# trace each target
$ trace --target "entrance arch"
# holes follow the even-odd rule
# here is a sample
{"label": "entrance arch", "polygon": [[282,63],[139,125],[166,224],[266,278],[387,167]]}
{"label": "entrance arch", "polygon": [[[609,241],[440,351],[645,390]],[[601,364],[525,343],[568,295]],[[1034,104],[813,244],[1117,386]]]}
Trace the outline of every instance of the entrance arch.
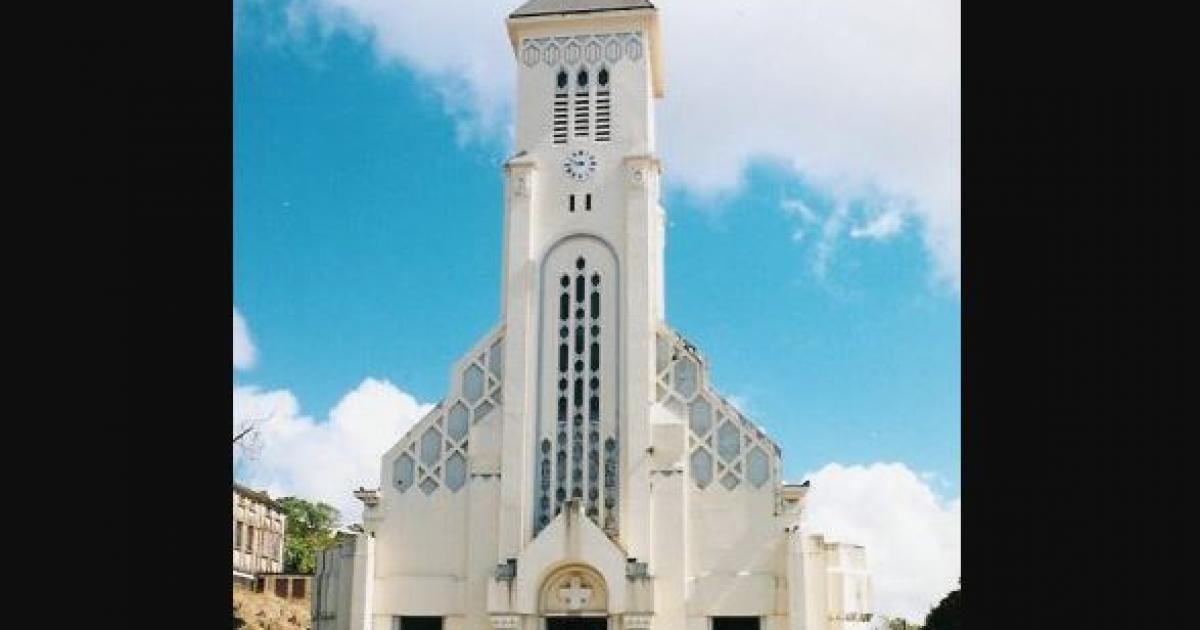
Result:
{"label": "entrance arch", "polygon": [[[608,614],[608,603],[609,599],[607,585],[602,575],[591,567],[580,564],[570,564],[553,570],[543,582],[539,596],[539,614],[545,618],[564,617],[599,617],[601,622]],[[551,624],[547,622],[547,630],[553,630]]]}

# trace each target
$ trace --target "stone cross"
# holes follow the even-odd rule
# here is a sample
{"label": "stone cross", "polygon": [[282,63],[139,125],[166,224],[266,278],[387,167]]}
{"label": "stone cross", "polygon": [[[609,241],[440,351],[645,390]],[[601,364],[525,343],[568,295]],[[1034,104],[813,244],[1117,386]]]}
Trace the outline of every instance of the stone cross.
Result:
{"label": "stone cross", "polygon": [[567,588],[561,588],[559,591],[560,597],[566,604],[569,610],[581,610],[588,602],[592,593],[592,589],[583,587],[579,576],[573,576],[570,580]]}

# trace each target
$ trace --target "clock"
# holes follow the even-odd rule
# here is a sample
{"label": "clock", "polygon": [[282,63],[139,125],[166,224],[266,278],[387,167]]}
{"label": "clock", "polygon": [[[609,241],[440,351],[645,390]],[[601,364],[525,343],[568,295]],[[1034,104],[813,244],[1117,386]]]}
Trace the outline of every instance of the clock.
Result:
{"label": "clock", "polygon": [[596,158],[591,154],[584,150],[577,150],[568,156],[563,165],[566,175],[578,181],[582,181],[586,179],[596,170],[597,162]]}

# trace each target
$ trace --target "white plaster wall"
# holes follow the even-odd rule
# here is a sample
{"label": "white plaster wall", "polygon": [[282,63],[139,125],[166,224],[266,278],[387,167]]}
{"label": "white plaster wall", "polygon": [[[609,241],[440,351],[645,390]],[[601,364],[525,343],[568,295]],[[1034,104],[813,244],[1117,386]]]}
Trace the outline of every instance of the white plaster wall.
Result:
{"label": "white plaster wall", "polygon": [[[397,487],[393,464],[404,452],[419,457],[421,438],[431,426],[446,426],[449,411],[459,400],[471,404],[463,387],[464,373],[473,365],[483,365],[486,369],[485,399],[494,401],[499,394],[492,387],[502,387],[502,377],[493,371],[501,361],[504,327],[498,327],[483,338],[451,371],[451,389],[445,402],[409,430],[381,459],[380,504],[367,509],[364,520],[372,534],[368,588],[371,598],[362,605],[375,625],[388,624],[394,615],[442,615],[459,616],[457,623],[483,627],[487,623],[484,615],[486,583],[496,562],[496,518],[501,479],[502,428],[503,404],[497,404],[489,411],[473,411],[468,422],[466,440],[467,470],[463,485],[455,491],[446,482],[444,474],[436,490],[427,494],[416,483],[405,489]],[[443,445],[442,458],[449,451]],[[444,458],[437,467],[446,466]],[[409,448],[416,444],[415,454]]]}
{"label": "white plaster wall", "polygon": [[694,584],[689,611],[695,614],[720,615],[770,615],[776,610],[775,596],[776,580],[781,578],[779,557],[783,550],[782,530],[778,528],[774,514],[774,489],[768,485],[755,489],[744,483],[731,491],[714,482],[703,490],[692,487],[689,514],[689,572]]}
{"label": "white plaster wall", "polygon": [[[417,425],[382,458],[380,506],[368,509],[364,520],[372,534],[352,568],[369,586],[341,577],[337,584],[353,590],[354,626],[390,630],[394,615],[445,615],[446,630],[491,628],[490,614],[520,614],[520,630],[537,630],[537,593],[548,572],[568,561],[585,563],[600,571],[609,585],[610,609],[621,613],[653,612],[653,630],[709,630],[709,615],[760,616],[766,630],[826,630],[830,611],[846,610],[844,592],[862,592],[865,578],[853,553],[842,556],[822,541],[783,531],[792,518],[775,515],[780,481],[778,452],[761,433],[754,439],[769,454],[770,480],[757,489],[744,479],[731,491],[714,480],[705,490],[694,485],[687,467],[691,449],[686,400],[659,397],[659,388],[672,386],[656,361],[656,335],[665,330],[663,296],[665,213],[659,203],[659,164],[654,156],[653,83],[656,33],[647,11],[509,22],[519,51],[522,38],[617,32],[642,32],[643,56],[606,65],[612,77],[612,141],[605,143],[575,138],[571,125],[566,145],[551,144],[553,85],[561,64],[527,66],[517,61],[516,156],[506,165],[501,324],[452,368],[447,403]],[[539,343],[551,351],[541,316],[544,256],[558,241],[576,234],[592,234],[612,247],[620,277],[620,301],[615,303],[619,350],[605,355],[603,380],[619,383],[616,407],[621,449],[620,535],[614,542],[584,517],[568,528],[563,514],[533,540],[537,421],[553,423],[553,407],[541,405],[550,418],[539,418],[539,381],[546,383],[545,355],[539,355]],[[456,493],[443,486],[428,496],[415,486],[402,493],[393,484],[392,462],[461,395],[463,368],[502,335],[504,340],[502,403],[469,427],[469,479]],[[598,158],[598,170],[583,182],[564,176],[561,165],[569,153],[584,147]],[[519,558],[517,580],[511,585],[493,580],[493,569],[508,558]],[[652,580],[628,580],[624,572],[628,557],[648,562]],[[720,396],[709,386],[706,366],[700,361],[699,385],[716,404]],[[578,195],[576,212],[566,210],[569,194]],[[592,211],[584,210],[583,195],[592,194]],[[567,65],[572,93],[576,66]],[[619,630],[627,621],[617,617],[610,627]]]}
{"label": "white plaster wall", "polygon": [[[539,289],[543,281],[540,265],[546,252],[565,237],[585,232],[606,241],[617,255],[622,293],[617,323],[620,364],[616,368],[620,394],[618,417],[621,455],[620,540],[632,556],[652,556],[648,499],[649,473],[644,449],[650,444],[645,402],[652,381],[650,343],[656,312],[662,311],[655,279],[661,276],[660,257],[655,254],[661,220],[658,204],[657,163],[654,159],[650,12],[623,12],[609,15],[509,22],[519,46],[525,38],[631,32],[641,33],[643,53],[636,61],[625,55],[618,62],[605,64],[611,77],[613,139],[608,143],[574,137],[571,127],[567,144],[552,144],[552,109],[557,73],[565,65],[573,88],[578,65],[538,63],[530,67],[518,62],[516,141],[517,158],[509,163],[506,189],[505,318],[513,351],[506,366],[506,417],[500,548],[500,556],[514,555],[530,540],[536,495],[533,491],[534,439],[530,418],[538,416],[536,377],[545,355],[538,356]],[[582,183],[562,173],[562,163],[571,152],[583,148],[598,158],[598,169]],[[568,212],[568,195],[577,195],[577,211]],[[592,194],[592,211],[583,210],[583,198]],[[588,68],[594,83],[600,65]],[[526,353],[517,357],[518,346]]]}
{"label": "white plaster wall", "polygon": [[692,524],[686,517],[689,496],[685,470],[681,460],[682,452],[679,446],[684,440],[686,427],[674,417],[664,418],[659,413],[653,426],[654,455],[651,493],[653,509],[654,543],[651,570],[655,580],[655,630],[687,630],[686,605],[689,584],[687,578],[691,565],[688,556],[688,542],[692,535]]}

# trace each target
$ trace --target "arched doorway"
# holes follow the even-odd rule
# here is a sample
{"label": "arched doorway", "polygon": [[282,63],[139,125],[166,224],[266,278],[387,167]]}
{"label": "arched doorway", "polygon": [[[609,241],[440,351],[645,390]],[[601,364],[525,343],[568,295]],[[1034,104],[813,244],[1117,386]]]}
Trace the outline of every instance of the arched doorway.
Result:
{"label": "arched doorway", "polygon": [[539,598],[539,611],[543,620],[542,630],[608,630],[608,592],[603,576],[593,569],[585,565],[573,564],[555,569],[543,583]]}

